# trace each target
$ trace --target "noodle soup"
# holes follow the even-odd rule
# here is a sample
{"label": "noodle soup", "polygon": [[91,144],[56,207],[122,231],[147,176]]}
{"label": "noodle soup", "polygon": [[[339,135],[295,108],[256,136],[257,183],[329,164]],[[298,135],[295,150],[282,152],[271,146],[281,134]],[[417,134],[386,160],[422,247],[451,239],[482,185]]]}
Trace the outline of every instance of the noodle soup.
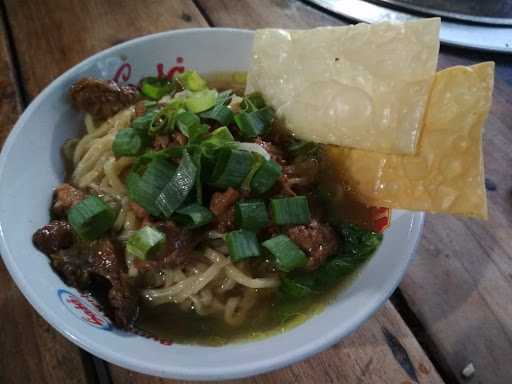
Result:
{"label": "noodle soup", "polygon": [[85,112],[85,135],[66,144],[63,150],[71,169],[68,181],[57,187],[51,209],[52,221],[33,235],[34,244],[49,257],[53,268],[67,284],[92,293],[117,327],[177,342],[215,345],[267,336],[298,324],[322,309],[332,296],[375,251],[383,238],[372,225],[373,209],[357,202],[356,198],[340,191],[335,177],[329,173],[322,146],[293,138],[285,132],[259,93],[242,96],[244,76],[240,74],[223,74],[206,81],[193,70],[172,79],[143,78],[137,88],[94,79],[82,79],[71,88],[70,95],[76,108]]}

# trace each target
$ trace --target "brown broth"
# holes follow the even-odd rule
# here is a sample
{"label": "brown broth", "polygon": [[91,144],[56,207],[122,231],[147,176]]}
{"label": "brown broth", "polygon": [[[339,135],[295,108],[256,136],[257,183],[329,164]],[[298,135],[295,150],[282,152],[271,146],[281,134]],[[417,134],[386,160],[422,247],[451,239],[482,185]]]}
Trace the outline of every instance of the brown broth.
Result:
{"label": "brown broth", "polygon": [[144,307],[136,324],[137,328],[157,338],[170,340],[175,343],[214,346],[220,346],[230,343],[245,342],[261,339],[287,331],[301,324],[308,319],[320,313],[358,274],[359,269],[339,282],[337,286],[323,293],[309,296],[299,301],[284,302],[275,294],[262,296],[247,315],[246,320],[239,326],[232,326],[225,323],[223,319],[211,316],[201,316],[192,311],[183,311],[175,304],[165,304],[154,308]]}
{"label": "brown broth", "polygon": [[[219,346],[235,342],[245,342],[265,338],[292,329],[323,310],[359,273],[363,263],[353,273],[340,280],[338,284],[329,290],[290,302],[284,302],[276,291],[271,294],[261,294],[258,301],[247,315],[246,320],[239,326],[232,326],[228,324],[221,318],[210,316],[201,316],[193,311],[182,311],[178,305],[170,303],[154,307],[143,307],[135,327],[157,338],[170,340],[177,343],[215,346]],[[368,227],[370,213],[370,208],[352,198],[346,193],[339,193],[339,176],[332,173],[325,173],[321,181],[325,188],[329,200],[338,213],[352,222]],[[245,87],[246,73],[222,72],[206,76],[209,87],[220,90],[231,89],[238,95],[243,95]],[[334,167],[324,166],[328,171]]]}

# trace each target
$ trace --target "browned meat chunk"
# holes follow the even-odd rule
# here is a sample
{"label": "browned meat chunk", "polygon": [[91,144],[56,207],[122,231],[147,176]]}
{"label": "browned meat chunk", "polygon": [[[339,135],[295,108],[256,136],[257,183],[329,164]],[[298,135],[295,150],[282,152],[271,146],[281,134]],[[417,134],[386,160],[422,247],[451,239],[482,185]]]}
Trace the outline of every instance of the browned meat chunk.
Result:
{"label": "browned meat chunk", "polygon": [[53,220],[49,223],[35,232],[33,236],[33,243],[39,250],[48,255],[52,254],[62,249],[68,248],[72,246],[74,241],[74,237],[71,225],[64,221]]}
{"label": "browned meat chunk", "polygon": [[52,255],[52,267],[56,270],[66,283],[80,289],[92,289],[94,295],[103,306],[105,311],[117,326],[124,328],[129,328],[136,318],[138,313],[138,301],[136,293],[130,285],[125,274],[125,265],[122,251],[111,240],[104,239],[92,242],[78,242],[75,246]]}
{"label": "browned meat chunk", "polygon": [[240,192],[230,187],[224,192],[217,192],[213,194],[210,203],[210,209],[216,217],[214,225],[216,230],[222,234],[235,228],[235,211],[234,204],[240,197]]}
{"label": "browned meat chunk", "polygon": [[136,217],[143,220],[147,218],[148,214],[144,208],[138,204],[134,202],[129,202],[128,205],[129,209],[133,212]]}
{"label": "browned meat chunk", "polygon": [[188,141],[187,137],[183,134],[180,132],[176,131],[172,133],[170,137],[170,144],[172,144],[180,146],[186,145]]}
{"label": "browned meat chunk", "polygon": [[144,100],[139,100],[135,105],[135,117],[139,117],[144,115],[146,110],[145,104]]}
{"label": "browned meat chunk", "polygon": [[170,140],[169,136],[167,135],[156,135],[153,141],[153,148],[157,150],[161,150],[166,148],[169,146]]}
{"label": "browned meat chunk", "polygon": [[293,191],[292,186],[287,175],[283,175],[279,178],[278,183],[278,190],[277,194],[279,195],[286,196],[296,196],[296,193]]}
{"label": "browned meat chunk", "polygon": [[210,203],[210,210],[214,215],[218,217],[224,213],[232,206],[233,206],[240,196],[240,193],[235,189],[230,187],[224,192],[215,192],[212,196]]}
{"label": "browned meat chunk", "polygon": [[295,226],[288,229],[287,234],[291,240],[292,240],[309,255],[309,259],[306,268],[310,270],[313,270],[317,268],[330,256],[336,252],[337,248],[337,241],[335,233],[329,224],[320,223],[313,219],[310,224]]}
{"label": "browned meat chunk", "polygon": [[234,205],[227,209],[229,210],[218,216],[215,222],[215,229],[220,233],[225,233],[235,229],[235,209]]}
{"label": "browned meat chunk", "polygon": [[56,188],[54,192],[52,209],[51,210],[52,214],[56,217],[64,217],[69,209],[82,200],[86,196],[83,192],[69,184],[63,183]]}
{"label": "browned meat chunk", "polygon": [[151,268],[166,266],[177,267],[197,261],[193,256],[192,252],[196,247],[204,238],[204,233],[199,230],[192,231],[186,229],[180,228],[171,222],[158,223],[155,227],[166,235],[166,240],[165,247],[155,256],[153,260],[145,261],[146,265],[139,265],[139,266]]}
{"label": "browned meat chunk", "polygon": [[91,114],[94,118],[102,120],[107,119],[123,109],[135,103],[138,96],[138,92],[136,87],[131,85],[125,86],[120,86],[116,83],[112,81],[101,80],[90,78],[84,78],[77,81],[70,89],[70,97],[75,107],[80,110]]}
{"label": "browned meat chunk", "polygon": [[258,137],[258,138],[255,139],[255,143],[259,145],[268,152],[270,156],[273,160],[279,164],[284,165],[287,163],[284,151],[277,146],[270,142],[265,141]]}

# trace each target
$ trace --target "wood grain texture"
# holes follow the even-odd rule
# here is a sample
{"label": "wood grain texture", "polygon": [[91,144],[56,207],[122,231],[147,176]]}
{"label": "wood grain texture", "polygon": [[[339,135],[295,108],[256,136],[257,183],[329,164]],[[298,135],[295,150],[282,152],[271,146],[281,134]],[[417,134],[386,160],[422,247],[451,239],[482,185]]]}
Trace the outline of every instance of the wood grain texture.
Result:
{"label": "wood grain texture", "polygon": [[[287,368],[274,372],[257,376],[249,379],[229,381],[236,384],[296,384],[317,383],[328,384],[333,383],[384,384],[443,383],[428,359],[423,353],[416,340],[391,304],[387,303],[383,308],[354,334],[348,337],[334,347],[311,358]],[[111,375],[113,382],[117,384],[152,384],[191,383],[181,381],[165,380],[137,374],[112,366]],[[399,363],[404,350],[413,363],[411,368],[417,381],[407,374],[403,367]],[[397,340],[398,346],[388,342],[385,336],[387,331]]]}
{"label": "wood grain texture", "polygon": [[[80,384],[85,383],[85,374],[81,359],[79,350],[60,335],[35,313],[11,279],[2,262],[0,262],[0,352],[0,383],[4,384],[33,383],[75,383]],[[13,68],[9,53],[4,25],[0,18],[0,147],[21,112],[21,104],[19,94],[16,86]]]}
{"label": "wood grain texture", "polygon": [[453,48],[442,47],[439,66],[467,65],[491,60],[496,62],[496,73],[493,103],[484,135],[484,148],[485,168],[489,186],[495,185],[496,191],[488,190],[489,220],[483,221],[443,215],[428,215],[421,244],[415,261],[410,268],[400,287],[405,298],[425,329],[440,355],[438,361],[461,383],[467,382],[461,376],[462,369],[470,362],[474,364],[476,371],[471,383],[507,384],[512,382],[512,307],[510,299],[512,295],[512,172],[510,166],[512,162],[512,122],[510,118],[512,110],[512,57]]}
{"label": "wood grain texture", "polygon": [[28,1],[6,0],[6,9],[13,33],[21,69],[21,77],[28,94],[31,99],[61,73],[94,53],[139,36],[172,29],[208,26],[192,2],[188,0],[174,1],[158,0],[138,1],[134,0],[126,1],[121,0],[107,1],[98,0],[88,1],[74,0]]}

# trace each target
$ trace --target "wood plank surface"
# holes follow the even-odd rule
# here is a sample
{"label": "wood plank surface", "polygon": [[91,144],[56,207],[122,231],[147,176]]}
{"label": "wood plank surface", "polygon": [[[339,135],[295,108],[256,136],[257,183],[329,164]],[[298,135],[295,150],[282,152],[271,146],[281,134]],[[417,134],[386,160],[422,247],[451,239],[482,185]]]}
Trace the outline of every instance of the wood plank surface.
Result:
{"label": "wood plank surface", "polygon": [[[333,384],[341,383],[380,384],[442,383],[442,381],[412,334],[406,326],[392,305],[388,302],[383,308],[355,333],[332,348],[302,362],[285,369],[247,379],[231,381],[228,383],[241,384],[303,384],[310,383]],[[178,382],[136,374],[112,365],[111,374],[113,382],[117,384],[169,384]],[[403,353],[404,349],[413,363],[410,367],[404,362]],[[404,368],[414,372],[409,375]]]}
{"label": "wood plank surface", "polygon": [[[0,384],[35,383],[74,383],[81,384],[86,382],[86,376],[78,348],[67,341],[38,315],[24,298],[11,279],[4,265],[0,261]],[[0,17],[0,148],[22,110],[22,106],[15,80],[14,71],[9,53],[6,34],[2,19]]]}
{"label": "wood plank surface", "polygon": [[139,36],[172,29],[208,26],[191,0],[171,1],[162,0],[132,1],[115,0],[107,1],[97,0],[89,1],[73,0],[29,1],[5,0],[6,8],[13,34],[21,70],[21,77],[29,98],[32,98],[54,79],[63,72],[87,57],[102,50]]}
{"label": "wood plank surface", "polygon": [[[512,134],[510,117],[512,110],[512,63],[508,57],[471,53],[465,50],[442,48],[440,67],[494,59],[498,62],[493,110],[487,126],[485,149],[487,175],[498,190],[489,193],[490,219],[488,223],[445,216],[429,216],[417,259],[401,285],[401,292],[432,343],[436,361],[461,383],[460,371],[469,362],[475,363],[476,375],[471,383],[512,383],[512,370],[507,366],[512,356],[512,266],[511,199],[512,179],[510,174]],[[62,72],[97,51],[140,35],[171,29],[208,25],[201,13],[215,26],[250,28],[272,27],[303,28],[325,25],[340,25],[346,22],[327,15],[299,1],[287,0],[246,0],[148,1],[83,1],[75,0],[29,1],[5,0],[9,24],[12,30],[24,88],[29,100]],[[400,344],[408,352],[420,383],[443,382],[393,306],[389,303],[358,331],[335,347],[313,358],[286,369],[240,382],[271,383],[308,382],[413,383],[412,379],[398,362],[403,353]],[[17,358],[0,361],[0,382],[44,383],[49,382],[65,383],[84,382],[85,377],[78,353],[27,305],[0,265],[0,321],[13,325],[0,327],[0,354]],[[10,64],[7,60],[4,35],[0,30],[0,138],[5,137],[19,110]],[[172,382],[141,375],[111,365],[111,378],[114,383],[150,384]]]}

